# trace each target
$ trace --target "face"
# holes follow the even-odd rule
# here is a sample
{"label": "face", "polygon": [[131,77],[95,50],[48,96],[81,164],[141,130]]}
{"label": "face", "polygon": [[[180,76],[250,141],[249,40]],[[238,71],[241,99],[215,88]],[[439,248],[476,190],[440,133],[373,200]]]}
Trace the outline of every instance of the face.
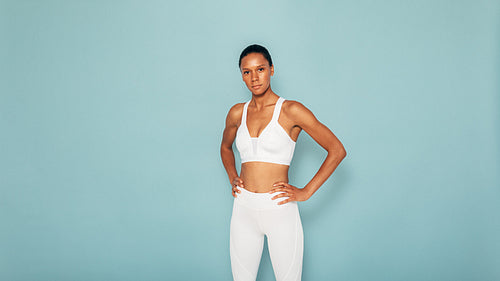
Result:
{"label": "face", "polygon": [[274,67],[269,65],[269,63],[262,54],[258,53],[250,53],[241,59],[241,64],[240,68],[242,75],[243,80],[250,91],[255,95],[261,95],[265,93],[270,87],[270,83],[271,77],[274,73]]}

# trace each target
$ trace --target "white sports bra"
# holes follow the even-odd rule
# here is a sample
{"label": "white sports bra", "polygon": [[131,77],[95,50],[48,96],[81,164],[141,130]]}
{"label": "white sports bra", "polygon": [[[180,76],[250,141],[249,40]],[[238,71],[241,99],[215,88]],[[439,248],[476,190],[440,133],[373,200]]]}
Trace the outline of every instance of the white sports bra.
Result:
{"label": "white sports bra", "polygon": [[268,124],[262,131],[259,137],[251,137],[246,123],[247,111],[250,101],[245,103],[241,120],[241,123],[237,131],[235,140],[236,146],[240,154],[241,163],[250,162],[265,162],[285,165],[289,166],[293,156],[295,145],[295,143],[279,123],[278,120],[284,98],[280,97],[276,103],[271,121]]}

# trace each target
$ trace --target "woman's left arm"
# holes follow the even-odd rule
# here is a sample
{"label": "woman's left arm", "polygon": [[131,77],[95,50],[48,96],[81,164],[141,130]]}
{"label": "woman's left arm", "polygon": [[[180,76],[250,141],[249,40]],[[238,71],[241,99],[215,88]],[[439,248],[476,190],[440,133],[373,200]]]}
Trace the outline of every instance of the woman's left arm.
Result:
{"label": "woman's left arm", "polygon": [[272,197],[275,199],[282,197],[290,197],[277,204],[284,204],[293,201],[304,201],[310,198],[331,175],[346,155],[344,147],[337,137],[332,133],[330,129],[317,120],[312,112],[299,102],[293,101],[287,101],[286,111],[286,116],[293,121],[294,125],[305,131],[322,147],[328,152],[327,156],[317,172],[314,176],[304,188],[298,188],[285,182],[276,182],[273,186],[278,187],[270,191],[270,193],[279,192],[284,192]]}

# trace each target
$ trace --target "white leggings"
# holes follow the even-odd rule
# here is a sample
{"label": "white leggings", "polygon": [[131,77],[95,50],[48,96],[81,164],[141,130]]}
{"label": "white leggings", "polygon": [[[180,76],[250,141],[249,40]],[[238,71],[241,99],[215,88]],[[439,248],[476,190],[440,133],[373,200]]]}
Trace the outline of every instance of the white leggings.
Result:
{"label": "white leggings", "polygon": [[303,250],[303,232],[297,202],[290,202],[283,205],[277,205],[277,203],[288,198],[286,197],[270,200],[279,193],[254,193],[240,187],[241,193],[237,193],[234,202],[230,230],[230,254],[233,277],[235,281],[255,281],[262,254],[265,234],[267,236],[270,256],[275,276],[277,281],[301,281]]}

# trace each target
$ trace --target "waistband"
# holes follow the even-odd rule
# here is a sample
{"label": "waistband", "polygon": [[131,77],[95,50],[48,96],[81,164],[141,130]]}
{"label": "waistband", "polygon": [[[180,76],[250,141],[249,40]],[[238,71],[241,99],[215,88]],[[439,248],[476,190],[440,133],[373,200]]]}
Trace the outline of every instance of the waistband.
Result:
{"label": "waistband", "polygon": [[288,199],[288,197],[282,197],[272,200],[271,198],[283,192],[276,192],[271,194],[267,192],[263,193],[257,193],[253,192],[241,187],[237,188],[242,192],[236,194],[235,202],[237,202],[250,208],[257,209],[276,209],[298,204],[296,201],[289,202],[282,205],[278,205],[278,203],[284,200]]}

